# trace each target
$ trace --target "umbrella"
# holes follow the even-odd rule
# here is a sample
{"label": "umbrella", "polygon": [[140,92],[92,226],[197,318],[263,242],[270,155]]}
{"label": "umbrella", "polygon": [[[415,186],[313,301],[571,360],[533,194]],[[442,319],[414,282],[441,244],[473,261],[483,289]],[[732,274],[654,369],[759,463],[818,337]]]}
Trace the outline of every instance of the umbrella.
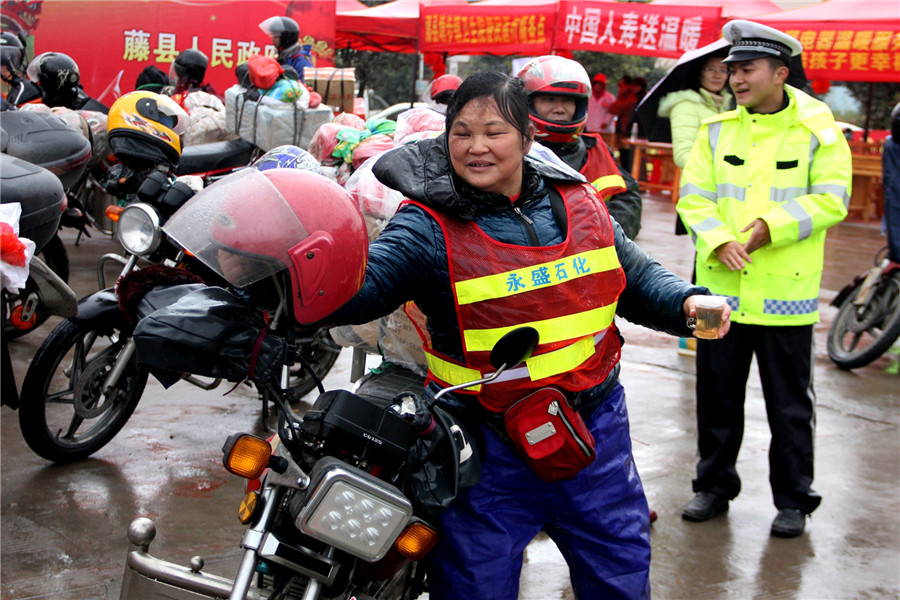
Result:
{"label": "umbrella", "polygon": [[[703,62],[711,55],[729,47],[727,40],[721,39],[700,48],[684,53],[670,70],[644,97],[635,109],[635,116],[649,141],[662,142],[671,142],[670,119],[658,117],[657,112],[661,99],[670,93],[688,88],[690,79],[695,76]],[[808,88],[808,81],[804,72],[800,55],[792,58],[789,77],[787,83],[797,88],[804,89]]]}

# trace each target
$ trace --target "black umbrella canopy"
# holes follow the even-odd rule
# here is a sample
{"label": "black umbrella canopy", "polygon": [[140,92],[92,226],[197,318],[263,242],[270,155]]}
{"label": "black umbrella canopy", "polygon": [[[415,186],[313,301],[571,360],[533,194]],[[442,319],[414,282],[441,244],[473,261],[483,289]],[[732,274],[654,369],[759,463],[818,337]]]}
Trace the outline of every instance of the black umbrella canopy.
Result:
{"label": "black umbrella canopy", "polygon": [[[671,142],[671,132],[669,119],[657,116],[657,111],[661,100],[669,93],[689,88],[696,79],[702,66],[710,56],[720,53],[726,53],[730,45],[723,37],[715,42],[683,54],[672,68],[644,97],[635,110],[635,117],[639,122],[649,141],[662,142]],[[793,57],[787,84],[808,91],[808,81],[803,68],[800,55]]]}

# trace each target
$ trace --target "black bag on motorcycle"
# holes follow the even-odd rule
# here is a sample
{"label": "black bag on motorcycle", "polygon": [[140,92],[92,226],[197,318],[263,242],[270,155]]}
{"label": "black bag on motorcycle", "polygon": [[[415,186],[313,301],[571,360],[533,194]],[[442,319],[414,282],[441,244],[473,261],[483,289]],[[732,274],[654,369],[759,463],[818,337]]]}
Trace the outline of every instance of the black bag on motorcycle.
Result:
{"label": "black bag on motorcycle", "polygon": [[[434,425],[415,438],[410,448],[407,464],[402,479],[402,489],[405,495],[412,500],[418,514],[429,520],[437,520],[462,489],[476,485],[481,479],[481,447],[480,430],[476,424],[467,422],[436,404],[432,404],[430,410]],[[429,410],[422,401],[416,398],[416,411]]]}
{"label": "black bag on motorcycle", "polygon": [[260,312],[223,288],[209,287],[194,284],[156,289],[146,294],[140,303],[138,312],[142,314],[133,334],[138,359],[167,388],[180,379],[182,373],[225,379],[234,382],[249,378],[255,382],[268,382],[278,375],[287,355],[287,342],[281,338],[269,334]]}

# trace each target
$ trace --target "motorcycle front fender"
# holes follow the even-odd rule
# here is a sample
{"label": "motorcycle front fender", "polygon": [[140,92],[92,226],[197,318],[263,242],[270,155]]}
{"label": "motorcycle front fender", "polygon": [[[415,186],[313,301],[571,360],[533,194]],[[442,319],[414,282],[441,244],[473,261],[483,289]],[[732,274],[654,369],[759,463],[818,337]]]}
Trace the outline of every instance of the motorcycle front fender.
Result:
{"label": "motorcycle front fender", "polygon": [[831,301],[830,305],[836,307],[840,307],[848,297],[852,295],[862,282],[864,278],[863,276],[856,276],[852,282],[846,285],[840,290],[835,298]]}
{"label": "motorcycle front fender", "polygon": [[[178,565],[156,558],[141,550],[131,550],[128,555],[120,596],[120,600],[192,600],[229,598],[234,582],[229,579]],[[246,596],[246,600],[258,600],[263,597],[256,590],[251,588]]]}
{"label": "motorcycle front fender", "polygon": [[36,255],[30,262],[29,274],[39,289],[44,307],[52,314],[67,318],[77,316],[78,302],[74,291]]}
{"label": "motorcycle front fender", "polygon": [[77,304],[77,315],[72,318],[73,321],[87,323],[101,329],[106,328],[116,328],[129,330],[133,328],[119,308],[118,296],[113,288],[108,288],[81,298]]}

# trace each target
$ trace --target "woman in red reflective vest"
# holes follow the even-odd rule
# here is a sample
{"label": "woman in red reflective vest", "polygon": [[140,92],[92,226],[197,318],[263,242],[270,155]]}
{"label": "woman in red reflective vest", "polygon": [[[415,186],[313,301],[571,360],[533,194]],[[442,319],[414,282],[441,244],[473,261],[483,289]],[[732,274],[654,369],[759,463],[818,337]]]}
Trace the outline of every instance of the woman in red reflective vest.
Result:
{"label": "woman in red reflective vest", "polygon": [[[425,347],[429,369],[426,395],[492,371],[488,358],[492,345],[508,330],[525,324],[538,330],[541,340],[532,358],[505,373],[498,381],[441,397],[441,406],[481,425],[481,481],[459,493],[440,518],[438,545],[429,556],[429,593],[433,600],[486,598],[516,600],[524,548],[542,529],[555,541],[568,562],[577,598],[645,598],[650,596],[648,507],[632,456],[624,391],[618,380],[621,340],[613,315],[675,335],[690,335],[685,321],[694,312],[695,295],[708,293],[670,274],[627,238],[612,219],[592,186],[555,166],[527,157],[534,131],[522,82],[497,71],[474,73],[461,84],[448,107],[445,135],[400,147],[384,155],[373,168],[378,179],[409,198],[370,247],[365,281],[358,295],[328,319],[340,323],[363,323],[389,313],[412,299],[426,316]],[[512,431],[502,416],[521,400],[549,391],[557,395],[571,419],[584,427],[594,442],[590,460],[562,478],[540,471],[511,443]],[[559,404],[547,408],[555,417]]]}

